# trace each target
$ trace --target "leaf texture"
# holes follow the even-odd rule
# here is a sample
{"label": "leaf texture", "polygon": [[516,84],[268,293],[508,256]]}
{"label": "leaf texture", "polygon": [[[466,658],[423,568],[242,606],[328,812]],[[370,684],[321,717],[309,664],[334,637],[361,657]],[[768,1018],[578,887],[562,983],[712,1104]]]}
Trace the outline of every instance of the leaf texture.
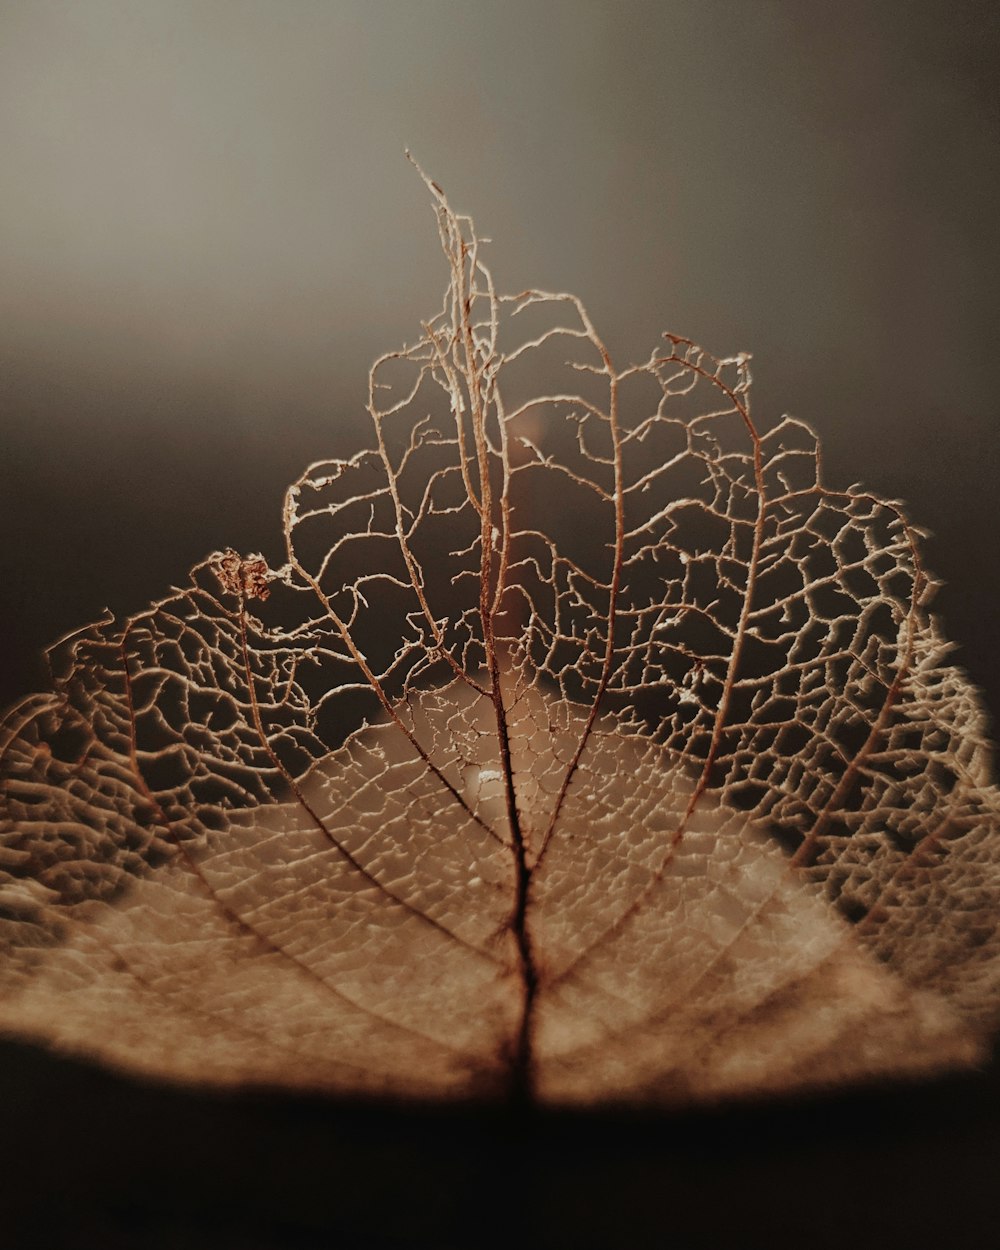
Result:
{"label": "leaf texture", "polygon": [[52,649],[53,689],[13,708],[2,725],[3,827],[0,837],[0,1029],[162,1078],[222,1085],[267,1084],[373,1097],[673,1104],[963,1065],[981,1058],[1000,1006],[998,805],[981,707],[927,609],[933,586],[921,564],[919,534],[896,503],[825,485],[815,434],[790,416],[764,427],[751,415],[749,357],[718,358],[670,334],[642,365],[615,365],[578,299],[560,293],[496,294],[473,227],[428,179],[450,278],[443,305],[415,343],[378,360],[371,373],[372,447],[348,459],[313,463],[286,493],[281,560],[219,552],[192,570],[190,583],[122,623],[105,619]]}

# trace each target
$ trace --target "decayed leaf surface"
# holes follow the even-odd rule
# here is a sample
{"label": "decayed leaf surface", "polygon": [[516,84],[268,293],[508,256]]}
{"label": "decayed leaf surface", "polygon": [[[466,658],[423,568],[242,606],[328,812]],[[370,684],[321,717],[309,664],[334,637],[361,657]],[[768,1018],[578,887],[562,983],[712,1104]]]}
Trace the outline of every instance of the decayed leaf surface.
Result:
{"label": "decayed leaf surface", "polygon": [[450,273],[444,306],[415,343],[376,362],[369,392],[375,445],[349,460],[314,463],[287,492],[281,559],[217,554],[193,570],[191,583],[123,623],[101,621],[53,649],[53,692],[23,701],[3,722],[4,825],[0,845],[0,1029],[166,1078],[223,1084],[263,1083],[375,1096],[674,1103],[975,1062],[1000,1004],[998,805],[978,703],[925,609],[931,593],[914,530],[898,507],[860,489],[828,489],[813,432],[788,416],[765,429],[750,414],[748,357],[720,360],[672,335],[639,367],[614,364],[579,300],[559,293],[497,297],[472,227],[429,181]]}

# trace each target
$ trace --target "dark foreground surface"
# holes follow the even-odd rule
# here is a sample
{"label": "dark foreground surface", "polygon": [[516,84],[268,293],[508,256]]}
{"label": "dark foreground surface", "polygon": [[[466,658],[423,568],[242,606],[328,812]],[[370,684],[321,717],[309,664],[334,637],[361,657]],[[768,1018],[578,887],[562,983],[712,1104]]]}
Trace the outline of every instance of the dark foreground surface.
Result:
{"label": "dark foreground surface", "polygon": [[539,1114],[524,1119],[489,1111],[404,1111],[267,1095],[213,1096],[136,1083],[20,1045],[0,1045],[0,1243],[8,1250],[32,1247],[117,1250],[267,1250],[332,1247],[354,1250],[519,1248],[668,1247],[672,1250],[741,1248],[996,1247],[1000,1242],[1000,1069],[908,1086],[673,1116]]}

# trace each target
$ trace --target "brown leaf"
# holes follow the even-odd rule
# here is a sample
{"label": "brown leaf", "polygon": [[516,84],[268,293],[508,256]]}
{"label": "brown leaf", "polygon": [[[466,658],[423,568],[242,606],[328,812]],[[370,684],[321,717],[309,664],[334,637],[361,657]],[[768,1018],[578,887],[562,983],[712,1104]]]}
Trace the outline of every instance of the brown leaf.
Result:
{"label": "brown leaf", "polygon": [[92,625],[53,650],[54,690],[16,706],[3,721],[4,826],[0,839],[0,1028],[166,1079],[227,1085],[254,1083],[396,1098],[509,1098],[556,1103],[679,1103],[971,1063],[981,1056],[999,1009],[997,804],[977,694],[945,660],[915,531],[899,507],[862,490],[827,487],[813,431],[790,416],[764,427],[751,415],[749,357],[719,359],[672,335],[641,366],[616,366],[577,298],[541,292],[497,297],[472,226],[428,179],[450,277],[444,305],[415,344],[381,358],[371,372],[372,449],[310,466],[285,496],[283,562],[226,551],[193,569],[191,583],[124,622]]}

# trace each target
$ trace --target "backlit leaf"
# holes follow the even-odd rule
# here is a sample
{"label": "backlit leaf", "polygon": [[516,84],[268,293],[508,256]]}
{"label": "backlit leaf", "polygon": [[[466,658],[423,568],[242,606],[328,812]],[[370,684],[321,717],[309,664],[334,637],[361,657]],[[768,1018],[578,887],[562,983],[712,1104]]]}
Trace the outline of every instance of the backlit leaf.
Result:
{"label": "backlit leaf", "polygon": [[934,586],[921,565],[919,534],[896,503],[826,485],[814,433],[800,420],[751,415],[749,357],[718,358],[670,334],[641,366],[614,362],[576,297],[542,292],[497,296],[473,228],[428,180],[449,273],[445,304],[412,345],[381,358],[371,372],[372,446],[351,458],[313,463],[288,490],[277,556],[216,553],[192,571],[190,583],[122,623],[102,620],[52,649],[53,689],[13,708],[2,724],[3,826],[0,835],[0,1029],[162,1078],[225,1085],[268,1084],[350,1095],[670,1104],[945,1067],[981,1057],[1000,1005],[998,807],[978,696],[954,667],[927,606]]}

